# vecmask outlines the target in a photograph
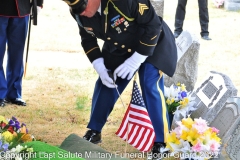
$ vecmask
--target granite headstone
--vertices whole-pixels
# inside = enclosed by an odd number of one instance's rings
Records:
[[[150,0],[150,1],[152,4],[154,8],[157,15],[161,17],[163,17],[164,5],[164,0]]]
[[[237,90],[235,86],[233,84],[230,78],[226,75],[218,72],[212,71],[211,70],[210,74],[204,81],[201,85],[195,88],[191,96],[195,97],[196,107],[197,108],[191,115],[192,118],[197,118],[201,117],[206,120],[207,120],[209,124],[210,124],[216,120],[218,113],[219,113],[229,97],[232,97],[237,96]]]
[[[169,77],[166,75],[164,75],[164,85],[169,88],[172,84],[183,83],[187,86],[186,87],[187,91],[192,91],[194,88],[195,84],[197,80],[198,72],[198,58],[200,45],[199,41],[194,34],[192,34],[187,31],[183,31],[176,40],[176,43],[178,51],[178,61],[175,73],[174,73],[173,77]]]
[[[235,160],[239,160],[240,154],[240,97],[230,97],[225,104],[216,117],[210,125],[211,126],[218,128],[220,130],[219,135],[222,141],[221,150],[219,154],[219,159],[222,160],[229,160],[227,159]]]

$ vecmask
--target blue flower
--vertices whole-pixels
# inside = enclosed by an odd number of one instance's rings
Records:
[[[182,90],[181,95],[182,98],[187,97],[187,92],[183,91]]]
[[[8,150],[9,144],[5,144],[1,147],[5,150],[4,151]]]
[[[15,124],[15,123],[12,119],[11,120],[10,119],[8,123],[10,126],[14,126]]]
[[[14,121],[18,121],[16,120],[18,119],[12,116],[12,120]]]

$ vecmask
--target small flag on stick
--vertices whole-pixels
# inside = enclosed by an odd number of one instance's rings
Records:
[[[134,82],[131,101],[125,114],[121,124],[118,130],[115,134],[125,141],[126,141],[131,145],[137,149],[143,152],[148,152],[152,147],[154,143],[155,138],[155,134],[153,126],[149,116],[144,102],[137,84],[135,80],[134,81]]]

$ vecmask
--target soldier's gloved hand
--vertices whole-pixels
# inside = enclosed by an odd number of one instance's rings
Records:
[[[117,78],[117,76],[123,78],[121,79],[125,79],[127,76],[127,80],[130,80],[133,76],[137,69],[140,67],[141,63],[143,63],[146,59],[149,56],[142,55],[137,52],[135,52],[132,56],[125,60],[124,63],[123,63],[115,69],[114,74],[114,80],[118,79]]]
[[[105,66],[104,64],[104,60],[103,58],[99,58],[95,60],[92,63],[93,66],[97,73],[98,73],[103,84],[110,88],[115,88],[115,85],[113,83],[113,79],[109,77],[108,71]]]

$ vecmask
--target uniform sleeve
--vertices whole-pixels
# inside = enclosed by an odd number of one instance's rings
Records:
[[[157,15],[154,9],[149,0],[132,0],[131,9],[130,7],[131,13],[131,15],[134,17],[137,24],[144,29],[144,33],[143,34],[140,38],[138,46],[136,51],[141,54],[150,56],[152,55],[156,45],[160,36],[161,31],[162,23],[160,19]]]
[[[91,63],[96,59],[102,57],[99,45],[98,46],[97,38],[91,34],[87,32],[84,28],[79,25],[78,24],[79,29],[79,33],[81,37],[81,44],[85,52],[85,53],[90,61]],[[71,12],[72,17],[76,20],[76,23],[77,21],[75,16],[76,15]],[[78,17],[81,19],[81,16]]]
[[[101,52],[99,46],[97,42],[97,38],[86,32],[84,28],[80,27],[79,27],[81,39],[82,40],[81,44],[85,52],[85,53],[87,56],[91,63],[96,59],[102,57]]]

